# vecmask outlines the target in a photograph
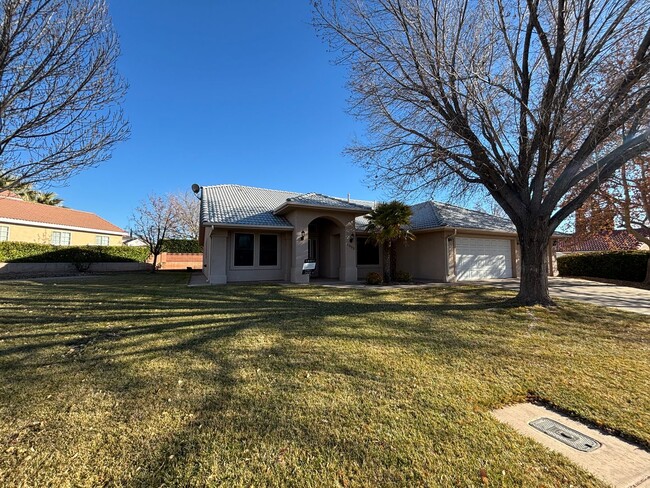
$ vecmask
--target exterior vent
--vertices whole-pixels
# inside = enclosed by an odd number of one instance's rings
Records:
[[[601,443],[593,439],[552,419],[544,417],[528,422],[531,426],[557,440],[577,450],[584,452],[591,452],[601,447]]]

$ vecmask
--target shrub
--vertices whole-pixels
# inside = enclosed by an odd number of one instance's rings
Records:
[[[395,278],[397,282],[402,283],[410,283],[412,280],[412,276],[409,272],[403,271],[398,271]]]
[[[144,262],[149,254],[148,248],[142,247],[114,246],[102,246],[62,247],[43,244],[16,242],[0,242],[0,262],[27,263],[44,263],[49,262],[72,263],[79,269],[87,269],[89,263],[98,262]]]
[[[576,276],[595,277],[627,281],[642,282],[645,278],[650,252],[642,251],[615,251],[613,252],[598,252],[567,255],[558,258],[558,269],[560,276]]]
[[[383,283],[383,279],[381,275],[375,272],[371,272],[367,274],[366,279],[366,283],[369,285],[380,285]]]
[[[177,253],[202,253],[202,248],[198,240],[188,239],[165,239],[162,248],[162,252]]]

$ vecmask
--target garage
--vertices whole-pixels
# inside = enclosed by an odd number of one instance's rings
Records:
[[[457,237],[456,242],[456,277],[458,281],[477,280],[495,278],[509,278],[513,276],[512,269],[511,240],[507,239],[472,238]]]

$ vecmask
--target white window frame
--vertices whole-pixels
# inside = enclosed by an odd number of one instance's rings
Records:
[[[0,225],[0,242],[4,241],[8,241],[10,233],[9,227],[10,226]]]
[[[52,231],[51,240],[51,244],[55,246],[71,246],[71,233],[64,231]],[[65,236],[68,239],[64,239]]]
[[[110,240],[109,236],[101,235],[96,235],[95,238],[95,244],[98,246],[109,246],[110,242]]]

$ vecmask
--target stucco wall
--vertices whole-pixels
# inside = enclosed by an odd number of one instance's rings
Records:
[[[288,280],[290,261],[290,233],[256,229],[215,229],[211,232],[206,232],[206,240],[204,248],[204,273],[211,283],[215,283],[255,281],[273,281]],[[253,266],[234,266],[234,239],[235,233],[253,233],[255,238]],[[259,266],[259,238],[261,234],[278,236],[278,262],[276,266]]]
[[[415,279],[419,279],[441,281],[445,281],[445,261],[446,257],[445,250],[445,237],[444,232],[417,233],[415,240],[400,244],[398,248],[397,263],[398,271],[405,271],[410,273]]]
[[[97,232],[86,232],[63,229],[52,229],[45,227],[31,226],[19,224],[0,222],[0,226],[5,226],[9,227],[9,236],[8,241],[17,242],[24,242],[44,244],[51,244],[52,231],[67,232],[71,233],[70,245],[75,246],[96,245],[96,236],[100,235],[109,237],[109,246],[118,246],[122,245],[122,236],[117,235],[113,235]]]

